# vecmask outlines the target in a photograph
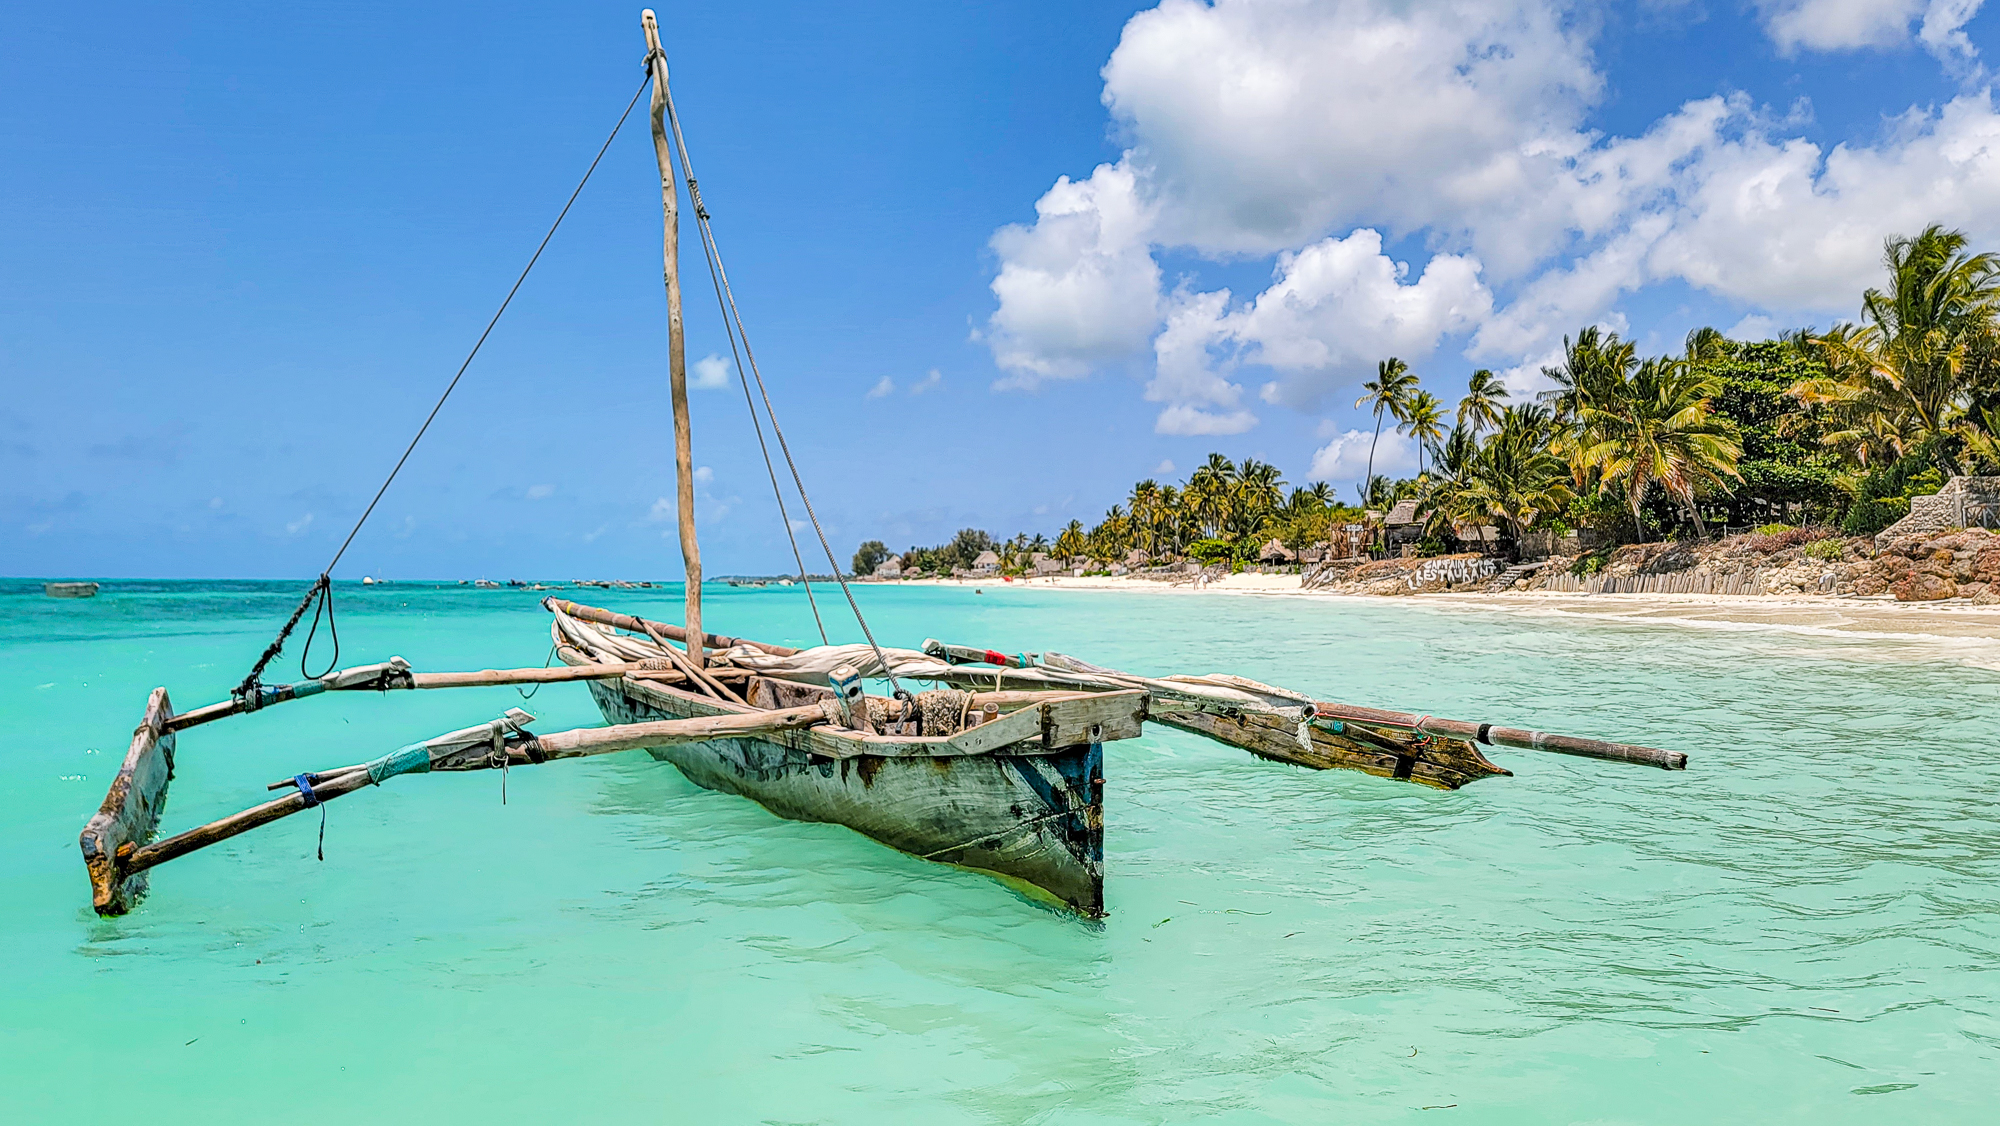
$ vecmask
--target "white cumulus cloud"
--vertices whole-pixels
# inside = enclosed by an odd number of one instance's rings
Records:
[[[1370,446],[1374,445],[1372,469],[1376,475],[1401,476],[1413,473],[1417,467],[1416,446],[1411,439],[1388,428],[1394,425],[1385,419],[1385,429],[1377,443],[1372,432],[1352,429],[1336,435],[1314,452],[1308,471],[1309,480],[1339,483],[1361,483],[1370,468]]]
[[[1315,411],[1393,354],[1414,365],[1450,353],[1501,371],[1512,388],[1530,390],[1565,336],[1590,323],[1624,329],[1623,302],[1648,287],[1686,285],[1779,325],[1803,325],[1851,315],[1860,290],[1879,281],[1883,240],[1941,221],[1987,246],[2000,236],[2000,120],[1965,30],[1980,0],[1770,0],[1755,7],[1772,40],[1787,52],[1918,47],[1960,64],[1961,93],[1940,105],[1886,106],[1883,129],[1818,143],[1801,136],[1801,106],[1779,114],[1733,91],[1687,101],[1629,136],[1605,135],[1589,119],[1607,87],[1590,40],[1600,22],[1561,0],[1167,0],[1131,18],[1104,69],[1102,99],[1124,152],[1080,180],[1062,177],[1036,202],[1034,220],[996,231],[995,309],[979,334],[1004,375],[995,387],[1028,388],[1127,364],[1139,372],[1160,434],[1230,436],[1257,426],[1259,405]],[[1198,268],[1168,279],[1159,262],[1165,252],[1216,263],[1269,260],[1272,280],[1252,293],[1203,284]],[[1337,440],[1315,459],[1345,459]]]
[[[1001,369],[1009,373],[1002,386],[1031,387],[1046,379],[1080,377],[1097,364],[1127,356],[1145,345],[1158,321],[1160,271],[1149,250],[1150,215],[1136,196],[1133,172],[1123,164],[1099,166],[1089,179],[1077,183],[1064,176],[1036,204],[1037,219],[1032,226],[1011,225],[998,230],[990,242],[1003,263],[991,287],[1000,305],[990,319],[986,338]]]
[[[1963,29],[1981,7],[1984,0],[1762,0],[1757,5],[1765,29],[1782,54],[1793,54],[1803,50],[1823,52],[1896,47],[1913,41],[1949,65],[1969,62],[1977,53]]]
[[[689,388],[697,390],[715,390],[727,388],[730,384],[730,362],[713,353],[695,362],[690,373]]]

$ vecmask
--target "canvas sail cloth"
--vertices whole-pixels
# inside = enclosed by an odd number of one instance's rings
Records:
[[[1044,653],[1039,667],[994,669],[995,686],[1100,691],[1144,689],[1162,703],[1208,712],[1251,712],[1285,717],[1303,746],[1311,748],[1306,729],[1317,709],[1311,697],[1237,676],[1222,674],[1149,678],[1100,667],[1057,653]],[[965,683],[984,678],[987,670],[952,664],[922,651],[884,647],[879,652],[868,644],[822,645],[781,657],[744,645],[709,653],[712,663],[735,666],[762,676],[825,687],[833,670],[845,664],[867,679],[885,676],[884,659],[897,678]],[[557,609],[553,625],[554,639],[600,661],[610,659],[666,663],[662,649],[649,639],[622,635],[577,620]]]

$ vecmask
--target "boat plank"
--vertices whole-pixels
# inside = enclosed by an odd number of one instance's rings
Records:
[[[144,873],[126,874],[124,862],[133,850],[145,844],[156,830],[172,775],[175,738],[168,726],[173,714],[166,688],[154,688],[126,756],[97,814],[88,823],[78,839],[93,888],[93,907],[100,916],[124,915],[145,889]]]

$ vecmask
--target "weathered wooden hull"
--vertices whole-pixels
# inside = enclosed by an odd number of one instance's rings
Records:
[[[782,818],[839,824],[920,858],[976,869],[1029,885],[1074,910],[1094,917],[1103,913],[1102,743],[1055,748],[1037,753],[1009,753],[1039,749],[1023,746],[987,754],[929,757],[858,755],[836,759],[812,753],[809,734],[721,740],[648,749],[655,758],[675,764],[697,786],[751,798]],[[590,690],[607,722],[621,724],[717,714],[733,708],[663,687],[626,680],[590,682]]]

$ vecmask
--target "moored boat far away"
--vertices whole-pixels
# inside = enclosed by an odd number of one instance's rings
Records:
[[[753,421],[768,428],[789,472],[781,476],[765,447],[766,467],[821,644],[799,649],[715,634],[704,626],[679,264],[680,193],[684,184],[719,302],[745,358],[753,356],[682,136],[653,11],[643,13],[653,143],[662,191],[668,359],[679,541],[685,577],[681,626],[548,597],[553,667],[436,673],[416,671],[403,658],[320,673],[290,685],[265,686],[260,677],[310,609],[305,647],[311,651],[324,612],[331,635],[333,571],[367,519],[368,510],[228,700],[176,714],[163,687],[154,690],[122,767],[80,839],[98,914],[129,912],[156,865],[403,774],[501,769],[637,748],[672,764],[698,786],[751,798],[785,819],[837,823],[923,859],[992,874],[1032,896],[1091,918],[1104,914],[1104,744],[1137,737],[1148,720],[1272,760],[1317,769],[1341,768],[1445,790],[1506,772],[1485,758],[1479,746],[1501,745],[1680,770],[1686,756],[1652,748],[1339,703],[1229,674],[1154,676],[1122,672],[1052,652],[1008,652],[925,639],[917,649],[879,644],[826,537],[755,359],[737,361]],[[281,797],[154,842],[180,734],[201,724],[324,693],[540,684],[584,681],[609,726],[547,733],[529,731],[537,717],[519,708],[360,763],[296,775],[270,786]],[[865,644],[831,643],[795,532],[810,527]],[[575,580],[573,585],[623,591],[652,588],[652,581]],[[806,520],[791,521],[780,476],[790,479]],[[480,577],[471,587],[498,591],[502,583]],[[535,589],[517,578],[504,588]]]
[[[46,596],[54,598],[90,598],[99,594],[100,584],[93,581],[62,581],[44,583],[44,592]]]

